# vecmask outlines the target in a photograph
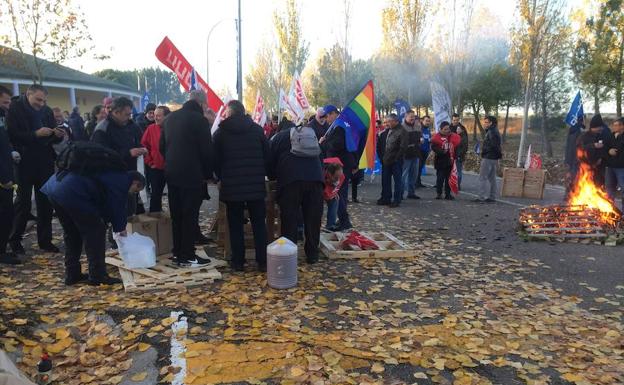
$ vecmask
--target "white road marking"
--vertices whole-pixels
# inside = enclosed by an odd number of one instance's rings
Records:
[[[171,325],[172,330],[170,357],[171,366],[175,367],[179,367],[180,371],[176,373],[172,381],[171,385],[184,385],[184,378],[185,380],[187,370],[186,365],[186,358],[183,356],[186,351],[186,347],[183,343],[184,339],[183,335],[186,335],[186,331],[188,328],[187,318],[182,316],[183,312],[179,311],[172,311],[170,317],[178,319]],[[182,334],[179,339],[178,333]]]

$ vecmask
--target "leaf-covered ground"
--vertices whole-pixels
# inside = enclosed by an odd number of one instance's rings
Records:
[[[351,206],[355,224],[361,230],[388,231],[411,244],[420,252],[417,258],[384,260],[323,260],[314,266],[300,265],[298,287],[282,291],[269,288],[264,275],[256,272],[251,264],[247,272],[234,274],[225,268],[223,281],[187,289],[126,294],[120,286],[101,288],[82,286],[67,288],[62,283],[62,257],[34,252],[23,267],[0,267],[0,347],[19,360],[19,367],[32,375],[42,350],[50,351],[55,365],[54,374],[58,384],[136,384],[140,383],[213,384],[221,383],[320,384],[616,384],[624,382],[624,330],[621,313],[624,278],[608,292],[591,286],[590,278],[570,282],[549,272],[566,268],[567,255],[593,253],[599,259],[605,247],[535,244],[527,246],[513,236],[516,210],[503,204],[483,207],[465,201],[445,202],[431,200],[433,191],[422,191],[424,201],[406,202],[400,210],[372,205],[378,191],[378,185],[364,187],[365,204]],[[171,347],[174,342],[183,346],[181,367],[171,363]],[[139,355],[153,351],[154,362],[144,367],[137,364]],[[182,312],[188,323],[187,328],[179,329],[171,311]],[[213,201],[205,211],[206,223],[213,212]],[[562,247],[565,255],[553,251]]]

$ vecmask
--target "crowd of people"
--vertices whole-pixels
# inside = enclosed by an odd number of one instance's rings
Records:
[[[261,127],[252,120],[242,103],[234,100],[226,103],[224,116],[213,134],[215,113],[208,108],[206,96],[202,91],[190,91],[188,100],[179,110],[171,112],[167,106],[148,105],[142,114],[132,117],[133,102],[125,97],[105,98],[84,121],[76,107],[67,118],[60,109],[47,107],[47,89],[33,84],[24,94],[13,97],[8,89],[0,87],[0,262],[20,264],[20,255],[25,253],[21,238],[30,219],[33,190],[35,195],[38,248],[44,252],[59,253],[58,247],[52,243],[52,219],[54,211],[63,229],[65,248],[66,285],[87,282],[94,285],[118,283],[118,279],[107,275],[104,262],[107,231],[111,248],[124,236],[128,217],[145,212],[161,212],[166,187],[173,234],[172,261],[179,266],[201,266],[211,262],[196,255],[195,246],[208,240],[199,228],[199,212],[203,200],[210,199],[207,184],[217,183],[220,199],[226,205],[231,249],[231,266],[236,272],[245,270],[244,224],[249,219],[253,231],[257,268],[265,272],[267,263],[266,180],[275,180],[281,219],[281,234],[294,242],[303,239],[306,262],[318,262],[322,216],[326,208],[326,231],[344,231],[352,228],[348,207],[349,188],[353,189],[350,202],[358,203],[357,188],[364,175],[358,166],[361,154],[347,149],[347,129],[338,119],[340,112],[334,104],[321,107],[304,125],[274,117],[266,127]],[[436,199],[454,200],[453,187],[461,189],[463,166],[468,149],[468,135],[457,114],[432,129],[430,116],[420,117],[410,110],[403,117],[390,113],[378,125],[376,153],[381,162],[382,190],[377,204],[399,207],[404,199],[420,199],[416,192],[421,186],[424,167],[431,153],[436,174]],[[571,131],[568,142],[578,146],[595,172],[596,180],[612,194],[624,184],[624,124],[621,118],[613,124],[613,134],[596,115],[587,132]],[[479,196],[476,202],[489,203],[496,201],[496,169],[503,150],[495,116],[484,118],[485,136],[480,148]],[[60,164],[57,158],[80,159],[79,155],[67,156],[69,149],[90,154],[99,171],[88,176],[78,168]],[[81,272],[80,257],[83,247],[87,254],[88,274]],[[147,210],[138,193],[145,187],[150,192]],[[144,159],[145,176],[138,172],[138,159]],[[569,160],[566,153],[566,161],[573,171],[579,165]]]

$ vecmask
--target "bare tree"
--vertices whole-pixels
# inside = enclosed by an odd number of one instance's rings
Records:
[[[529,109],[533,100],[533,94],[536,78],[536,61],[544,52],[545,48],[543,43],[547,35],[552,31],[551,26],[563,9],[564,4],[563,0],[518,0],[518,7],[520,11],[520,22],[513,34],[513,40],[516,46],[514,59],[522,71],[524,84],[523,123],[517,161],[518,168],[522,163],[525,151],[529,120]]]
[[[87,28],[84,16],[77,6],[73,5],[72,0],[4,0],[0,6],[0,21],[4,28],[7,28],[0,37],[4,44],[17,49],[20,53],[32,55],[32,63],[24,62],[23,67],[32,73],[33,82],[41,84],[44,80],[44,72],[45,60],[55,63],[61,63],[67,60],[80,57],[87,53],[91,48],[91,37]]]

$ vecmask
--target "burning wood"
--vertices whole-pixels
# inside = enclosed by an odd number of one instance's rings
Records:
[[[588,239],[604,240],[608,237],[615,234],[619,239],[624,233],[624,223],[621,212],[612,202],[603,188],[595,183],[595,176],[588,162],[581,161],[579,172],[567,200],[567,205],[537,206],[531,206],[520,211],[519,221],[523,231],[530,238]],[[579,149],[579,159],[585,160],[584,154]]]

